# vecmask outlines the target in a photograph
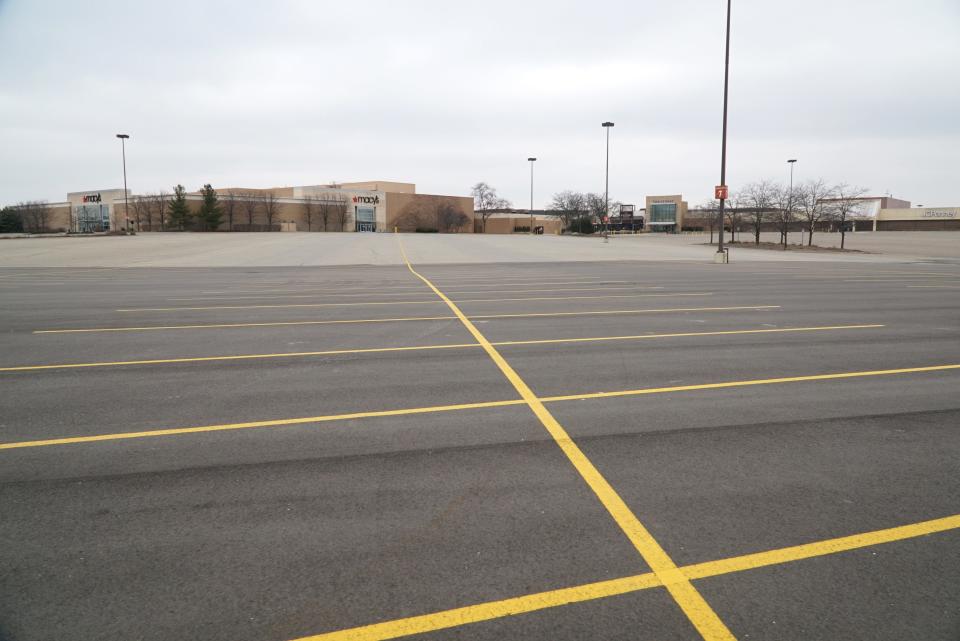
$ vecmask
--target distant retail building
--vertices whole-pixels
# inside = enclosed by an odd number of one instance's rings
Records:
[[[503,209],[493,211],[487,210],[486,215],[482,212],[476,212],[474,227],[476,233],[500,234],[529,233],[532,229],[535,233],[552,234],[559,234],[562,230],[562,225],[558,217],[543,210]]]
[[[684,229],[684,222],[688,209],[688,205],[681,195],[666,195],[664,196],[647,196],[645,200],[646,208],[646,227],[648,231],[672,233]]]
[[[302,231],[389,232],[395,229],[406,232],[477,233],[507,234],[536,232],[551,234],[563,233],[561,212],[549,210],[501,209],[485,212],[474,212],[472,197],[418,194],[414,183],[372,181],[264,189],[226,188],[216,189],[223,215],[217,231]],[[13,207],[22,210],[24,232],[47,232],[172,231],[169,213],[170,194],[128,194],[129,212],[126,208],[123,188],[68,192],[66,201],[55,203],[35,202]],[[857,231],[889,231],[960,230],[960,207],[912,207],[910,202],[886,196],[856,198],[858,204],[848,219],[849,229]],[[609,229],[616,231],[675,233],[682,231],[705,231],[716,227],[717,210],[691,209],[680,194],[645,197],[645,208],[632,210],[632,216],[612,212]],[[190,192],[185,195],[189,210],[196,214],[203,200],[200,192]],[[778,231],[774,218],[777,210],[770,208],[761,231]],[[747,231],[750,209],[730,209],[743,215],[738,229]],[[819,231],[836,230],[837,223],[826,218],[816,226]],[[799,231],[805,224],[798,218],[789,224],[789,231]],[[187,229],[199,228],[197,223],[189,223]]]
[[[223,215],[219,231],[353,231],[360,232],[413,231],[473,232],[473,200],[469,197],[417,194],[415,184],[380,181],[260,189],[240,188],[216,189]],[[159,231],[172,229],[168,215],[171,194],[128,194],[129,211],[125,210],[124,189],[103,189],[69,193],[65,202],[46,204],[48,211],[46,228],[50,231],[97,232],[117,230]],[[198,191],[185,194],[190,212],[198,211],[203,198]]]
[[[912,207],[911,202],[887,196],[867,196],[855,199],[856,204],[847,221],[848,229],[852,231],[921,231],[960,230],[960,207]],[[704,231],[716,226],[717,210],[697,209],[685,211],[680,228],[686,231]],[[767,220],[761,226],[761,231],[779,231],[779,224],[773,220],[776,208],[765,209]],[[814,227],[818,231],[838,231],[838,223],[827,216]],[[740,213],[743,217],[739,230],[751,228],[747,218],[753,213],[752,209],[731,207],[732,211]],[[806,223],[799,216],[788,225],[788,231],[798,231],[806,228]],[[724,224],[729,231],[729,218]],[[827,204],[836,199],[824,199]]]

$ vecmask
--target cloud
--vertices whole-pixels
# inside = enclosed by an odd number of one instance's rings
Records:
[[[6,0],[0,6],[0,148],[0,204],[31,198],[62,199],[66,191],[119,184],[119,153],[113,134],[129,131],[128,167],[134,191],[155,190],[178,182],[262,186],[373,178],[410,180],[426,192],[465,193],[473,182],[484,179],[518,202],[527,202],[529,173],[526,156],[537,155],[537,204],[564,188],[598,191],[603,185],[604,137],[599,122],[612,119],[611,195],[638,203],[647,194],[681,192],[694,202],[706,197],[718,180],[724,3],[714,1],[487,2],[477,5],[432,0],[328,2],[195,2],[143,3]],[[830,180],[853,182],[925,203],[960,204],[960,186],[946,168],[960,165],[960,85],[955,78],[960,55],[960,9],[955,0],[917,0],[907,9],[890,1],[841,3],[818,0],[789,5],[758,0],[734,1],[731,65],[729,183],[781,176],[786,157],[799,157],[798,170]]]

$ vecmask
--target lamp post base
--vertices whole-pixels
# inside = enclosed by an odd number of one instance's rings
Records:
[[[723,251],[717,251],[714,255],[714,264],[725,264],[729,263],[729,254],[727,249]]]

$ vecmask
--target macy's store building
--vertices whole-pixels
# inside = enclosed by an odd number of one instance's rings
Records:
[[[474,213],[472,197],[418,194],[414,184],[379,181],[257,189],[239,187],[217,189],[223,215],[218,231],[297,231],[386,232],[398,228],[403,231],[437,227],[439,231],[472,233]],[[48,203],[49,213],[48,231],[105,232],[117,230],[156,231],[171,230],[168,213],[170,195],[128,193],[129,212],[126,207],[123,188],[68,193],[66,202]],[[203,200],[198,191],[186,194],[188,208],[196,213]]]

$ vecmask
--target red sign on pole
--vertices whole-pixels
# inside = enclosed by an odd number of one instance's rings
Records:
[[[724,185],[715,186],[715,198],[721,200],[726,200],[728,197],[728,187]]]

